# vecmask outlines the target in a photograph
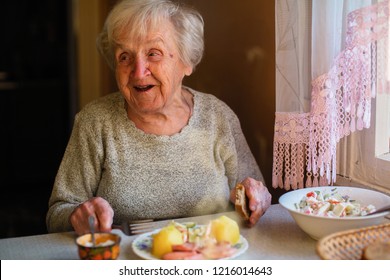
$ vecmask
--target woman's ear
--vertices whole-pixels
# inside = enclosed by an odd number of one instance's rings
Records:
[[[187,66],[184,70],[185,77],[186,76],[190,76],[192,74],[193,70],[194,69],[190,66]]]

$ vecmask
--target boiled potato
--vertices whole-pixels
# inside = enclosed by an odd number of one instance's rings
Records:
[[[155,257],[160,258],[165,254],[171,252],[172,252],[172,245],[177,245],[182,244],[184,243],[182,234],[174,225],[170,225],[161,229],[158,233],[153,236],[152,251],[152,253]]]
[[[240,237],[239,227],[237,223],[237,222],[226,216],[222,216],[218,218],[211,221],[211,231],[210,233],[212,237],[213,237],[219,242],[227,241],[228,242],[232,245],[236,244],[239,241]]]

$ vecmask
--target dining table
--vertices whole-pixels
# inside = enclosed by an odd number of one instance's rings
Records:
[[[300,229],[288,211],[279,204],[272,204],[256,225],[248,227],[237,212],[232,211],[207,215],[175,219],[178,223],[194,222],[200,225],[205,224],[212,220],[224,215],[236,221],[239,225],[241,235],[248,243],[247,249],[241,254],[236,257],[236,259],[247,260],[316,260],[321,259],[316,252],[317,239],[316,241]],[[79,259],[78,250],[75,240],[77,236],[75,232],[62,232],[58,233],[53,233],[0,239],[0,260],[72,260]],[[136,253],[132,246],[133,242],[141,235],[135,235],[129,236],[125,234],[120,230],[114,229],[113,231],[121,236],[119,260],[138,260],[143,259],[140,255]],[[156,221],[153,226],[157,229],[165,226],[169,221]]]

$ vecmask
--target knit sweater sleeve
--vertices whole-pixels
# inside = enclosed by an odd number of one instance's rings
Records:
[[[70,215],[77,206],[95,195],[97,188],[100,179],[103,159],[103,151],[101,138],[96,135],[98,130],[96,122],[92,125],[93,120],[87,113],[82,111],[76,116],[74,125],[70,139],[56,177],[49,203],[49,208],[46,219],[47,227],[49,232],[56,232],[73,230],[69,220]]]
[[[250,177],[265,183],[263,176],[253,155],[248,144],[241,127],[240,122],[236,114],[232,110],[231,112],[229,122],[232,135],[233,136],[236,150],[235,158],[230,158],[226,163],[228,177],[232,177],[229,174],[235,173],[235,172],[230,172],[230,170],[235,170],[236,172],[235,180],[229,179],[231,188],[233,187],[239,182],[243,181],[245,178]],[[230,167],[236,165],[235,169]],[[234,165],[233,162],[237,162]]]
[[[236,140],[236,146],[238,157],[238,164],[239,182],[248,177],[250,177],[263,182],[265,184],[263,176],[253,155],[248,144],[244,135],[240,127],[239,127],[234,136]]]

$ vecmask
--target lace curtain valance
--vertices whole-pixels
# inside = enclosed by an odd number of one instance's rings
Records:
[[[276,0],[276,108],[274,140],[273,187],[291,189],[322,185],[332,185],[336,179],[336,147],[341,138],[353,132],[370,126],[371,101],[377,93],[389,92],[390,85],[389,78],[389,1],[347,0],[332,1],[310,0]]]

